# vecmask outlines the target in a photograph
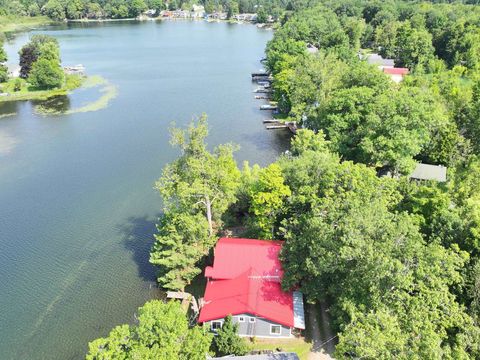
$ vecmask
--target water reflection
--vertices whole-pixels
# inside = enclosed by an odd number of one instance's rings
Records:
[[[55,114],[65,114],[70,110],[71,106],[71,101],[69,95],[61,95],[50,98],[46,100],[36,101],[32,101],[35,107],[35,111],[40,114],[45,115],[50,114],[48,115]]]
[[[0,104],[0,118],[16,115],[16,114],[18,110],[18,102],[3,102],[1,103]]]

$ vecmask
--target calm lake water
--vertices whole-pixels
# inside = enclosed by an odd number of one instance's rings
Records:
[[[288,145],[288,133],[265,131],[261,120],[270,115],[257,109],[261,102],[253,98],[250,72],[258,70],[265,45],[273,33],[248,25],[180,21],[176,22],[114,23],[77,25],[40,31],[54,36],[60,41],[64,65],[84,64],[90,75],[100,74],[118,89],[118,96],[104,109],[94,112],[46,116],[37,115],[31,102],[0,104],[0,265],[0,359],[79,359],[85,356],[88,341],[107,334],[114,325],[133,321],[136,309],[146,301],[161,296],[155,285],[155,271],[148,263],[148,254],[161,204],[159,196],[152,188],[164,165],[179,154],[168,145],[170,123],[185,124],[195,115],[208,113],[210,127],[209,146],[231,141],[241,146],[235,158],[265,165],[274,160]],[[99,94],[86,90],[75,93],[62,101],[64,107],[82,105]],[[12,59],[31,34],[22,34],[8,44],[8,53]]]

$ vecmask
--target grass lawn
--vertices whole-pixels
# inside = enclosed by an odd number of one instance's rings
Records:
[[[67,75],[64,86],[62,88],[49,90],[43,90],[37,89],[31,86],[23,79],[18,78],[9,80],[9,81],[0,85],[0,89],[2,93],[9,94],[4,96],[0,96],[0,102],[26,100],[45,100],[54,96],[65,95],[69,92],[81,86],[85,79],[78,75]]]
[[[256,338],[254,342],[248,341],[249,346],[252,351],[257,350],[267,350],[289,352],[294,352],[298,355],[301,360],[306,360],[310,351],[312,344],[305,341],[303,337],[287,339],[264,339]]]
[[[47,25],[52,23],[52,20],[47,17],[43,16],[30,17],[24,16],[0,16],[0,32],[7,33],[15,32],[20,31],[25,31],[34,28]]]

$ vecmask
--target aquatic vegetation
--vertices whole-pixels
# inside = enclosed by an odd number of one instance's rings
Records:
[[[69,108],[70,106],[69,102],[65,105],[65,98],[61,96],[58,96],[35,106],[35,112],[42,115],[67,115],[77,113],[82,113],[100,110],[107,107],[111,100],[117,96],[118,92],[117,87],[101,76],[95,75],[84,79],[80,88],[80,90],[99,88],[98,93],[102,95],[97,99],[90,102],[82,106],[74,108]]]
[[[15,112],[11,113],[0,114],[0,119],[10,117],[17,115],[17,113]]]
[[[95,111],[100,110],[107,107],[111,100],[115,98],[118,94],[118,90],[117,87],[107,82],[106,82],[104,86],[100,90],[102,96],[98,99],[84,106],[74,109],[67,111],[67,114],[87,112]]]

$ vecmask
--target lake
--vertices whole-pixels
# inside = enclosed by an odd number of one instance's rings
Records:
[[[177,157],[179,152],[170,147],[168,129],[172,121],[185,126],[195,115],[208,114],[210,127],[209,146],[227,142],[239,144],[241,149],[235,154],[239,164],[245,160],[263,165],[270,163],[287,147],[289,136],[285,131],[266,131],[261,121],[271,114],[259,110],[260,100],[255,100],[249,73],[259,69],[266,42],[271,38],[273,32],[250,25],[181,21],[163,22],[116,22],[67,25],[34,32],[55,36],[60,43],[63,65],[83,64],[90,75],[101,75],[116,89],[117,95],[106,108],[97,111],[44,116],[37,113],[32,102],[3,103],[0,107],[0,351],[1,359],[82,359],[89,341],[108,334],[111,328],[122,323],[133,322],[135,310],[146,301],[161,296],[155,284],[155,269],[148,264],[148,255],[161,205],[160,197],[153,187],[164,165]],[[82,106],[97,95],[94,90],[81,90],[60,101],[63,108]],[[11,61],[17,58],[17,52],[31,34],[17,35],[6,47]]]

